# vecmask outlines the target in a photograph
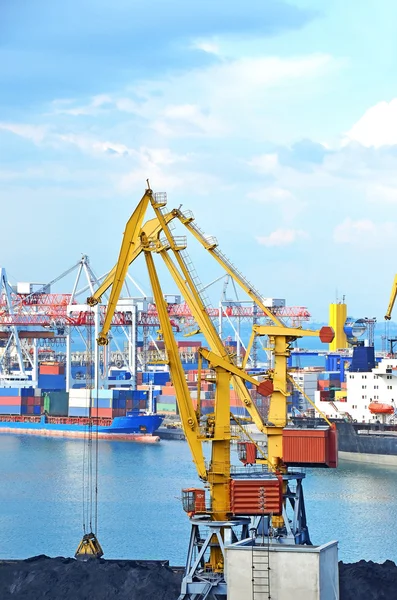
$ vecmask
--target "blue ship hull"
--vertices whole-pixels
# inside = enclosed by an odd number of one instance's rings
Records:
[[[0,432],[30,434],[57,437],[86,437],[88,429],[88,419],[76,417],[18,417],[0,416]],[[163,416],[136,412],[132,412],[123,417],[115,417],[112,421],[105,419],[111,423],[105,425],[101,424],[93,424],[93,433],[101,439],[116,439],[130,441],[159,441],[158,436],[153,435],[163,422]],[[105,421],[100,419],[99,423]]]

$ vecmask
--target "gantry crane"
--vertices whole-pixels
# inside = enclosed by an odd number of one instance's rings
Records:
[[[335,436],[328,428],[322,432],[319,456],[315,459],[307,452],[308,430],[288,437],[289,453],[287,462],[283,446],[287,421],[287,359],[292,341],[304,335],[317,336],[328,343],[332,335],[328,327],[319,332],[288,328],[264,306],[262,298],[217,248],[216,242],[205,237],[193,223],[193,216],[176,209],[166,214],[166,194],[153,194],[149,185],[126,227],[117,264],[99,289],[87,302],[91,305],[98,304],[102,293],[113,284],[104,325],[97,343],[106,344],[108,331],[128,267],[140,254],[144,254],[168,359],[171,378],[175,387],[181,421],[199,477],[209,491],[209,499],[203,489],[196,488],[183,490],[183,504],[191,519],[192,527],[185,573],[180,598],[226,597],[226,583],[224,571],[224,549],[226,544],[249,537],[251,518],[262,520],[262,531],[266,528],[276,540],[310,544],[301,483],[305,474],[289,472],[288,465],[335,466],[335,456],[331,449]],[[274,347],[275,369],[261,382],[235,364],[234,359],[226,350],[210,318],[185,251],[187,239],[172,235],[169,224],[175,217],[183,224],[251,298],[274,325],[267,327],[256,325],[253,335],[268,335]],[[188,388],[154,261],[155,254],[160,256],[189,307],[209,347],[200,349],[201,357],[207,360],[215,372],[216,386],[214,413],[204,417],[200,410],[200,402],[194,407]],[[264,463],[248,480],[245,473],[234,472],[231,467],[230,386],[235,389],[255,424],[268,438],[268,455],[259,459],[251,444],[245,444],[243,458],[244,463]],[[269,418],[264,422],[246,386],[247,381],[261,394],[271,396]],[[144,214],[150,202],[156,217],[143,225]],[[203,443],[211,443],[211,459],[206,465]],[[303,445],[306,451],[298,456],[297,449]],[[292,507],[293,516],[288,516],[288,509]],[[203,526],[208,533],[203,536]]]

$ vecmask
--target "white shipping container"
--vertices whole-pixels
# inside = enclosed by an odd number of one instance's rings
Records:
[[[69,397],[69,408],[75,407],[78,408],[78,407],[83,408],[88,408],[90,405],[90,398],[74,398]]]
[[[73,388],[69,390],[69,397],[80,398],[89,397],[90,395],[94,390],[86,389],[87,388],[75,389]]]

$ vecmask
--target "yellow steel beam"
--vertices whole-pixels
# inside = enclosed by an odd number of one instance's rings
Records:
[[[212,352],[225,359],[229,366],[233,365],[232,359],[226,350],[205,308],[197,291],[187,285],[187,280],[191,281],[189,272],[184,272],[183,277],[165,250],[161,250],[160,253],[169,271],[191,311],[193,316],[211,349]],[[231,380],[233,386],[257,427],[264,432],[266,429],[261,416],[245,385],[238,375],[233,374]],[[192,287],[194,288],[193,282]]]
[[[123,237],[118,260],[115,271],[113,284],[109,299],[102,329],[97,340],[99,345],[106,345],[108,342],[108,334],[125,279],[131,256],[133,252],[140,242],[140,232],[144,217],[153,191],[149,188],[145,192],[137,207],[127,223]]]
[[[393,284],[388,307],[385,317],[386,320],[390,320],[393,309],[397,295],[397,274],[394,278]]]
[[[207,473],[205,465],[205,461],[201,441],[197,438],[200,434],[199,429],[199,424],[192,403],[176,343],[167,311],[167,306],[164,298],[151,253],[148,249],[145,249],[145,257],[152,289],[165,345],[167,351],[169,367],[172,381],[176,391],[176,395],[178,406],[185,435],[189,445],[199,477],[203,480],[207,480]]]
[[[245,369],[247,365],[248,361],[256,335],[254,331],[252,331],[250,337],[246,350],[242,363],[242,368]]]
[[[186,218],[182,211],[175,209],[175,212],[179,219],[195,238],[223,268],[240,286],[262,311],[263,313],[277,325],[282,326],[282,321],[275,316],[263,303],[262,299],[248,286],[245,279],[234,269],[228,263],[217,249],[217,243],[209,242],[192,224],[192,217]]]
[[[117,267],[117,263],[108,274],[102,283],[95,292],[88,300],[88,304],[91,306],[98,304],[101,300],[102,295],[107,291],[114,282]],[[144,232],[148,238],[153,238],[158,237],[162,229],[157,218],[148,221],[142,226],[141,233]],[[127,259],[128,265],[132,264],[140,254],[142,251],[141,245],[135,246],[131,244],[129,248],[129,254]],[[176,217],[171,213],[166,213],[164,217],[165,222],[168,223]]]
[[[254,329],[257,335],[262,336],[266,335],[270,336],[271,335],[275,336],[279,335],[284,336],[290,338],[294,338],[305,337],[310,336],[319,337],[319,331],[309,330],[304,329],[300,328],[294,328],[281,326],[254,325]]]
[[[199,351],[202,357],[206,359],[210,363],[214,366],[218,366],[242,379],[251,383],[256,386],[258,386],[260,382],[251,376],[243,370],[230,362],[220,357],[215,353],[204,348],[200,348]]]

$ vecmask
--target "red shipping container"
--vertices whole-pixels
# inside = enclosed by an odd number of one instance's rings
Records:
[[[25,402],[28,406],[34,406],[35,404],[35,398],[33,397],[26,397],[28,398],[24,398]]]
[[[21,406],[21,397],[19,396],[4,396],[0,397],[0,406]]]
[[[112,408],[97,408],[99,409],[95,409],[94,415],[95,417],[97,416],[100,418],[112,418],[113,414],[113,412]]]
[[[65,374],[65,369],[64,365],[51,365],[41,364],[39,370],[40,374],[54,375]]]
[[[163,386],[162,391],[162,395],[167,396],[175,396],[176,394],[175,388],[172,386]]]
[[[26,414],[31,415],[35,414],[34,413],[34,407],[33,405],[29,406],[29,405],[25,408],[27,408],[27,410]]]
[[[235,515],[256,515],[267,514],[280,515],[282,512],[282,479],[273,478],[275,479],[260,479],[252,480],[236,479],[231,481],[230,492],[231,512]]]
[[[41,406],[43,403],[43,399],[40,397],[35,397],[34,400],[34,405],[37,406]]]
[[[283,459],[286,464],[291,465],[300,466],[335,467],[337,463],[337,439],[336,430],[332,429],[287,429],[283,429]]]

